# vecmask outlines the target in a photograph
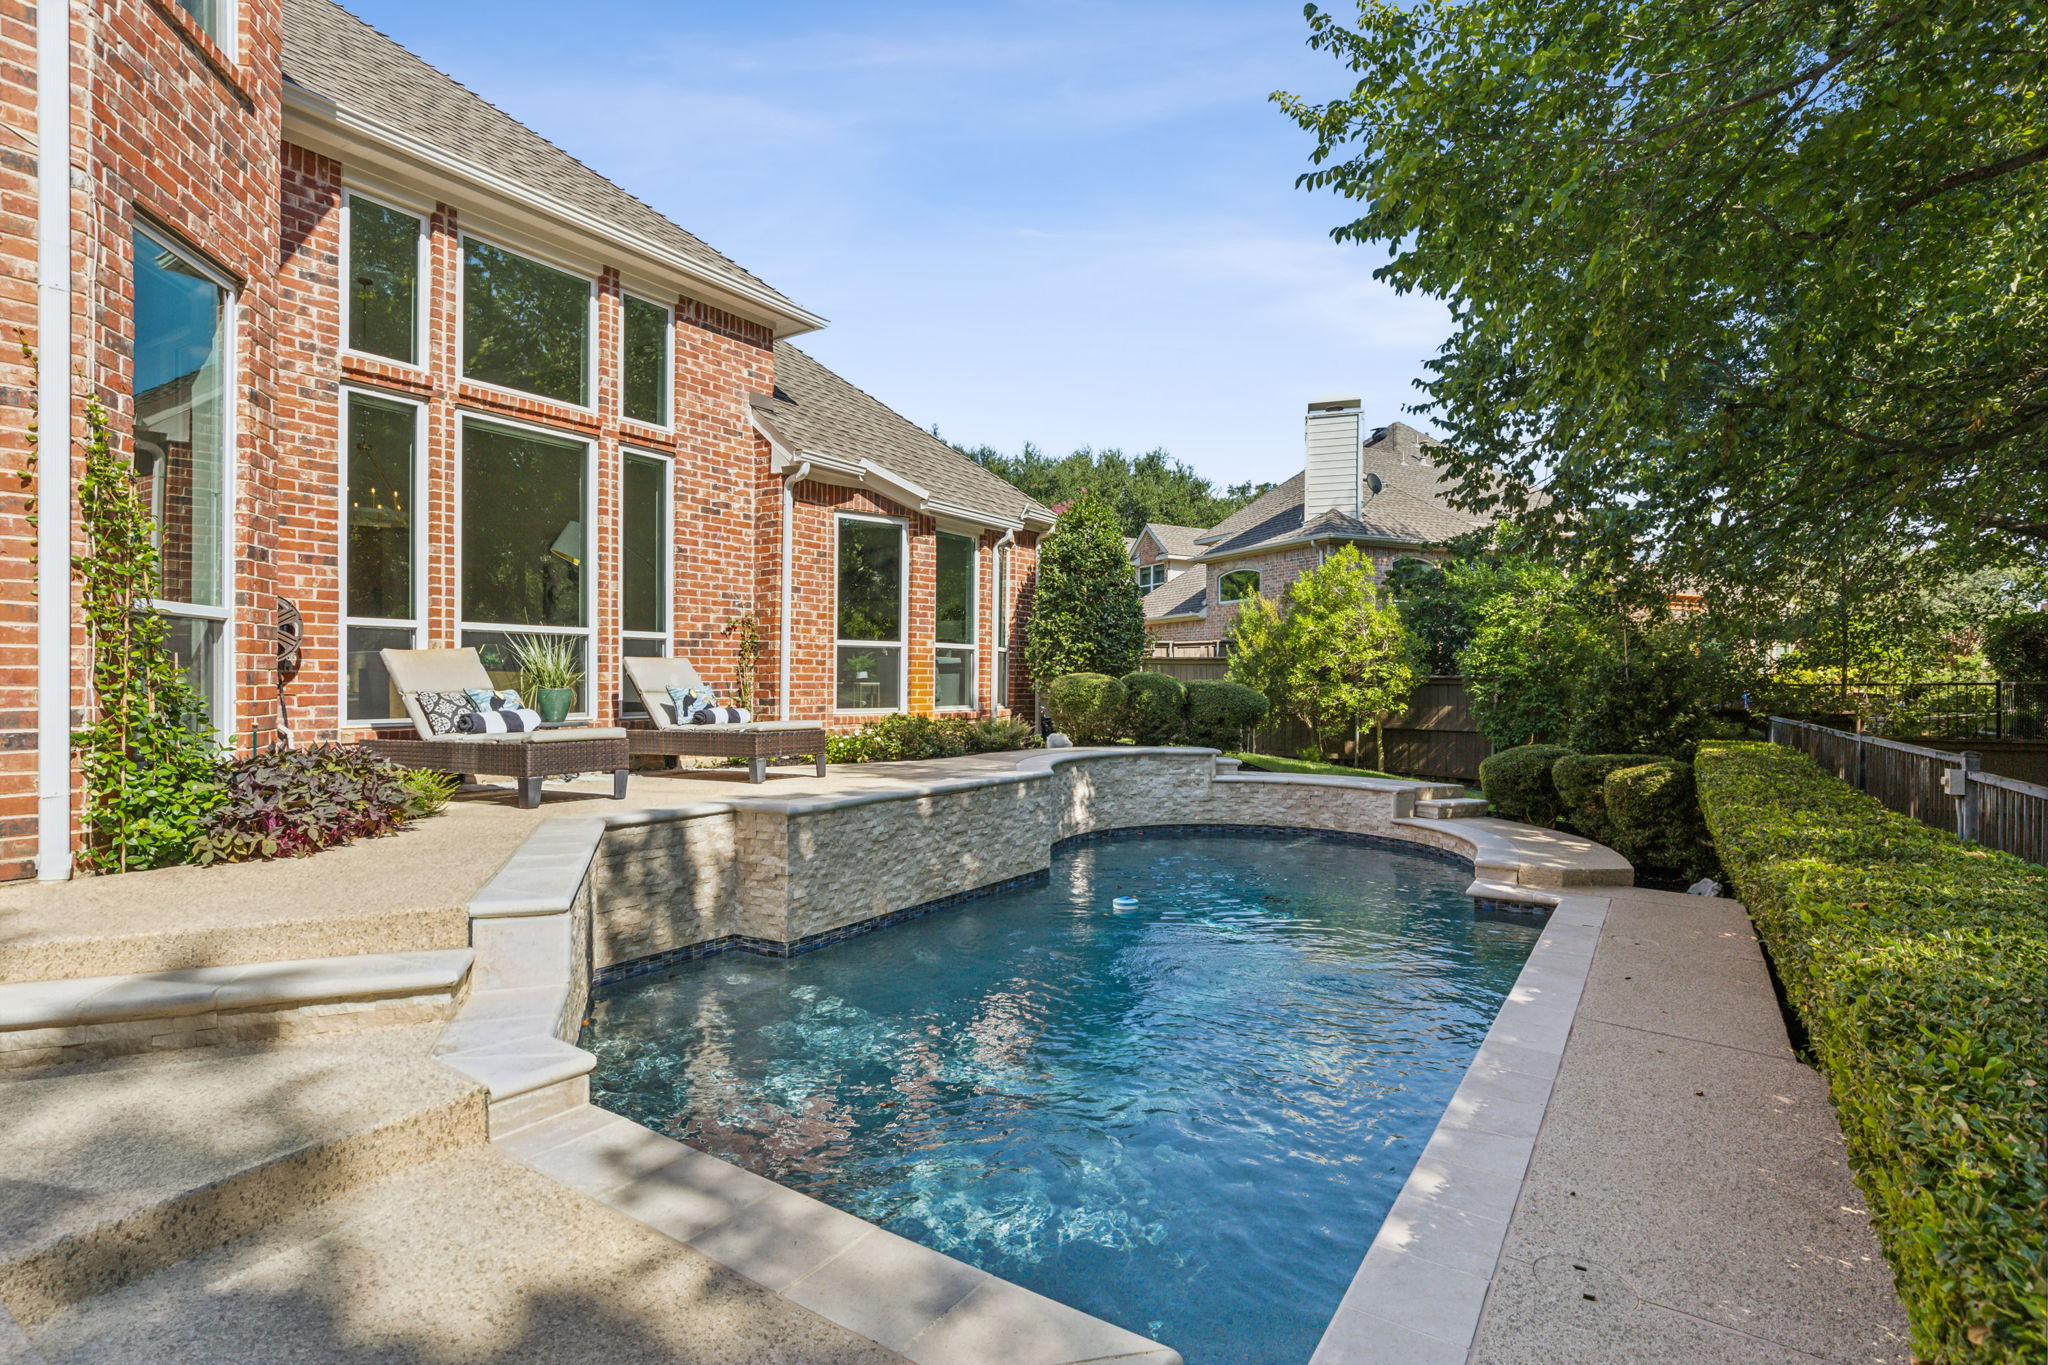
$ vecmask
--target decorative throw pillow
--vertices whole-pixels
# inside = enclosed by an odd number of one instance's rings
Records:
[[[524,703],[520,693],[515,688],[496,691],[482,688],[469,688],[464,691],[474,709],[479,711],[523,708]]]
[[[694,686],[686,688],[671,685],[667,690],[677,724],[693,724],[697,712],[713,704],[715,697],[708,688]]]
[[[479,709],[464,691],[441,692],[421,691],[414,693],[415,700],[427,722],[430,733],[436,735],[459,733],[461,729],[461,717]]]

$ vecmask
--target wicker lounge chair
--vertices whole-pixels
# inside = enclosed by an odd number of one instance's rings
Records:
[[[655,728],[627,730],[634,755],[746,758],[750,783],[765,782],[768,759],[808,754],[814,756],[819,777],[826,774],[826,734],[821,723],[800,721],[756,721],[733,724],[677,724],[667,688],[707,686],[688,660],[671,657],[628,657],[624,661],[627,676],[653,721]]]
[[[543,778],[609,770],[614,774],[614,799],[625,797],[630,759],[626,731],[618,728],[560,727],[510,735],[434,734],[416,699],[416,693],[456,691],[494,686],[474,648],[381,651],[382,659],[416,729],[417,738],[376,738],[363,742],[363,747],[403,766],[455,773],[465,778],[482,775],[516,778],[520,808],[531,809],[539,804]]]

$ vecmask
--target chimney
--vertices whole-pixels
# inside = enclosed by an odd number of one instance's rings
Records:
[[[1361,513],[1362,463],[1361,401],[1358,397],[1340,396],[1316,399],[1308,404],[1306,423],[1306,455],[1304,524],[1333,509],[1354,517]]]

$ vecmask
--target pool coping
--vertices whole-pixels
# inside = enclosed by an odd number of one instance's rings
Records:
[[[553,820],[532,833],[470,905],[477,978],[468,1001],[435,1050],[440,1060],[487,1086],[492,1140],[517,1158],[919,1365],[1079,1365],[1113,1359],[1139,1365],[1182,1365],[1178,1352],[919,1245],[588,1103],[594,1056],[570,1042],[584,996],[572,980],[574,911],[607,828],[722,813],[727,803],[708,802],[612,817]],[[1607,912],[1597,887],[1631,883],[1629,864],[1601,845],[1492,818],[1422,819],[1398,815],[1379,839],[1420,852],[1447,853],[1474,868],[1474,905],[1553,906],[1538,941],[1327,1327],[1310,1365],[1465,1360]],[[1128,748],[1034,754],[1015,771],[917,783],[914,791],[796,799],[793,808],[863,805],[952,790],[1041,779],[1068,761],[1163,752]],[[1429,791],[1444,784],[1237,773],[1220,765],[1211,780]]]

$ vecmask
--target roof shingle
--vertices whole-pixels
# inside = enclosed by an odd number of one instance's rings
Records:
[[[1049,509],[785,341],[775,344],[775,394],[754,396],[754,410],[795,452],[820,454],[845,461],[870,460],[951,503],[1010,522],[1020,522],[1028,515],[1051,521]]]

